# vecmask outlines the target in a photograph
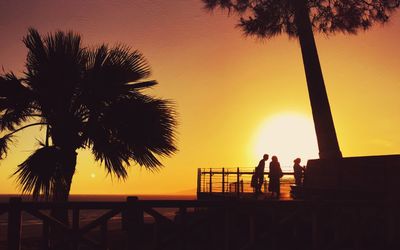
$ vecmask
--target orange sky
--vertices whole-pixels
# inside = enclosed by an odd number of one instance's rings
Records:
[[[43,1],[0,1],[0,32],[0,65],[6,71],[12,70],[18,74],[23,70],[26,52],[21,40],[31,25],[43,33],[58,29],[65,30],[71,29],[82,34],[86,45],[94,45],[102,42],[127,44],[143,52],[153,68],[152,79],[156,79],[160,84],[146,93],[175,100],[179,114],[178,141],[179,152],[175,156],[163,160],[165,167],[159,173],[151,173],[134,165],[130,170],[129,180],[122,182],[106,177],[105,171],[85,151],[79,154],[77,172],[73,180],[72,193],[126,194],[170,194],[194,192],[196,183],[196,168],[201,167],[254,167],[259,159],[255,141],[259,136],[260,127],[282,114],[294,114],[311,119],[311,113],[298,41],[283,36],[267,41],[258,41],[252,38],[245,38],[234,26],[236,20],[218,12],[211,15],[203,11],[201,0],[146,1],[117,0],[57,1]],[[362,32],[356,36],[315,36],[340,146],[344,156],[391,154],[400,153],[400,134],[397,129],[400,122],[400,73],[400,48],[398,44],[400,36],[400,15],[396,14],[388,25],[375,27],[366,33]],[[15,180],[8,177],[34,148],[37,138],[43,138],[43,132],[32,129],[20,134],[18,142],[5,160],[0,162],[0,193],[18,193]],[[281,142],[288,145],[292,143],[316,148],[314,136],[307,139]],[[291,126],[275,131],[278,135],[290,130]],[[278,138],[268,138],[271,146]]]

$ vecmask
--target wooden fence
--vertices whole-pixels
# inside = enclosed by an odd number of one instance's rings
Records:
[[[155,219],[150,242],[153,249],[193,249],[193,245],[203,244],[203,249],[251,249],[257,246],[264,246],[269,249],[284,249],[295,247],[294,242],[304,249],[398,249],[400,236],[398,211],[400,207],[398,202],[390,201],[331,201],[313,200],[309,201],[299,200],[172,200],[139,200],[134,197],[128,197],[126,202],[69,202],[63,203],[25,202],[18,198],[11,198],[8,204],[0,204],[0,213],[8,213],[8,250],[20,250],[22,233],[21,213],[26,212],[43,222],[41,249],[51,249],[51,236],[49,232],[50,227],[61,230],[68,239],[69,249],[76,250],[82,245],[89,246],[93,249],[110,249],[107,239],[108,231],[107,222],[118,214],[122,214],[121,226],[126,235],[126,249],[139,249],[139,237],[144,225],[144,213]],[[56,208],[65,208],[72,211],[72,224],[60,222],[45,211]],[[108,210],[103,214],[85,225],[80,225],[80,210],[101,209]],[[177,213],[173,219],[157,211],[161,208],[177,208]],[[95,228],[100,228],[100,242],[96,242],[86,234]],[[174,247],[166,248],[169,242]]]

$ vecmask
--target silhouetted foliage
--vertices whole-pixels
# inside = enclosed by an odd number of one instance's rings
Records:
[[[355,33],[360,29],[365,30],[369,28],[375,23],[384,23],[388,21],[391,14],[400,4],[400,0],[304,0],[308,6],[311,23],[314,30],[326,34],[339,32],[350,33]],[[218,8],[225,9],[231,12],[237,13],[240,17],[238,25],[246,35],[254,35],[261,38],[269,38],[284,33],[290,36],[297,36],[297,29],[295,19],[295,11],[294,2],[299,0],[203,0],[206,9],[211,10]]]
[[[61,173],[63,164],[62,166],[61,159],[59,149],[55,146],[43,146],[35,151],[35,152],[26,159],[23,163],[19,165],[19,169],[13,174],[18,176],[17,177],[18,182],[22,185],[22,192],[32,192],[32,194],[35,199],[39,197],[41,193],[46,197],[50,197],[55,186],[56,181],[58,180],[57,176],[62,177]],[[66,180],[64,179],[61,181],[66,182]],[[64,182],[63,185],[67,185]]]
[[[126,169],[132,161],[153,171],[163,165],[156,156],[169,156],[176,151],[175,138],[176,117],[173,102],[144,95],[141,91],[157,84],[154,80],[142,81],[150,76],[150,67],[140,52],[121,45],[110,47],[104,44],[94,48],[83,47],[80,35],[70,32],[62,32],[50,33],[43,37],[34,29],[30,29],[23,41],[28,50],[25,77],[19,78],[10,72],[0,76],[0,131],[4,132],[0,140],[0,158],[6,156],[8,148],[16,132],[32,126],[46,126],[46,141],[23,162],[15,173],[24,193],[31,192],[36,198],[43,193],[47,199],[63,200],[67,199],[76,163],[76,150],[80,148],[90,148],[96,160],[102,162],[110,175],[123,179],[127,177]]]

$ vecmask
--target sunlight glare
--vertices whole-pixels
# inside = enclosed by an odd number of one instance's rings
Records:
[[[313,124],[312,119],[300,114],[282,114],[266,119],[261,125],[255,135],[254,142],[254,151],[256,159],[260,159],[265,152],[271,156],[275,154],[278,158],[284,171],[292,171],[293,160],[299,156],[302,160],[301,165],[305,165],[308,159],[313,159],[318,158],[318,152],[317,141]]]

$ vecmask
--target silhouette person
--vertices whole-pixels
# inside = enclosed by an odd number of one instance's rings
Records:
[[[279,198],[280,194],[280,179],[283,175],[278,159],[276,156],[272,156],[272,161],[270,162],[269,169],[269,183],[268,187],[270,192],[272,193],[272,198],[276,193],[276,198]]]
[[[303,168],[300,164],[301,160],[300,158],[296,158],[294,161],[294,165],[293,166],[295,182],[296,186],[300,186],[302,185],[302,181],[304,170],[304,166]]]
[[[255,190],[256,194],[260,194],[262,193],[261,189],[264,182],[264,176],[265,162],[269,159],[269,155],[268,154],[264,154],[262,159],[260,160],[258,165],[255,170]]]

